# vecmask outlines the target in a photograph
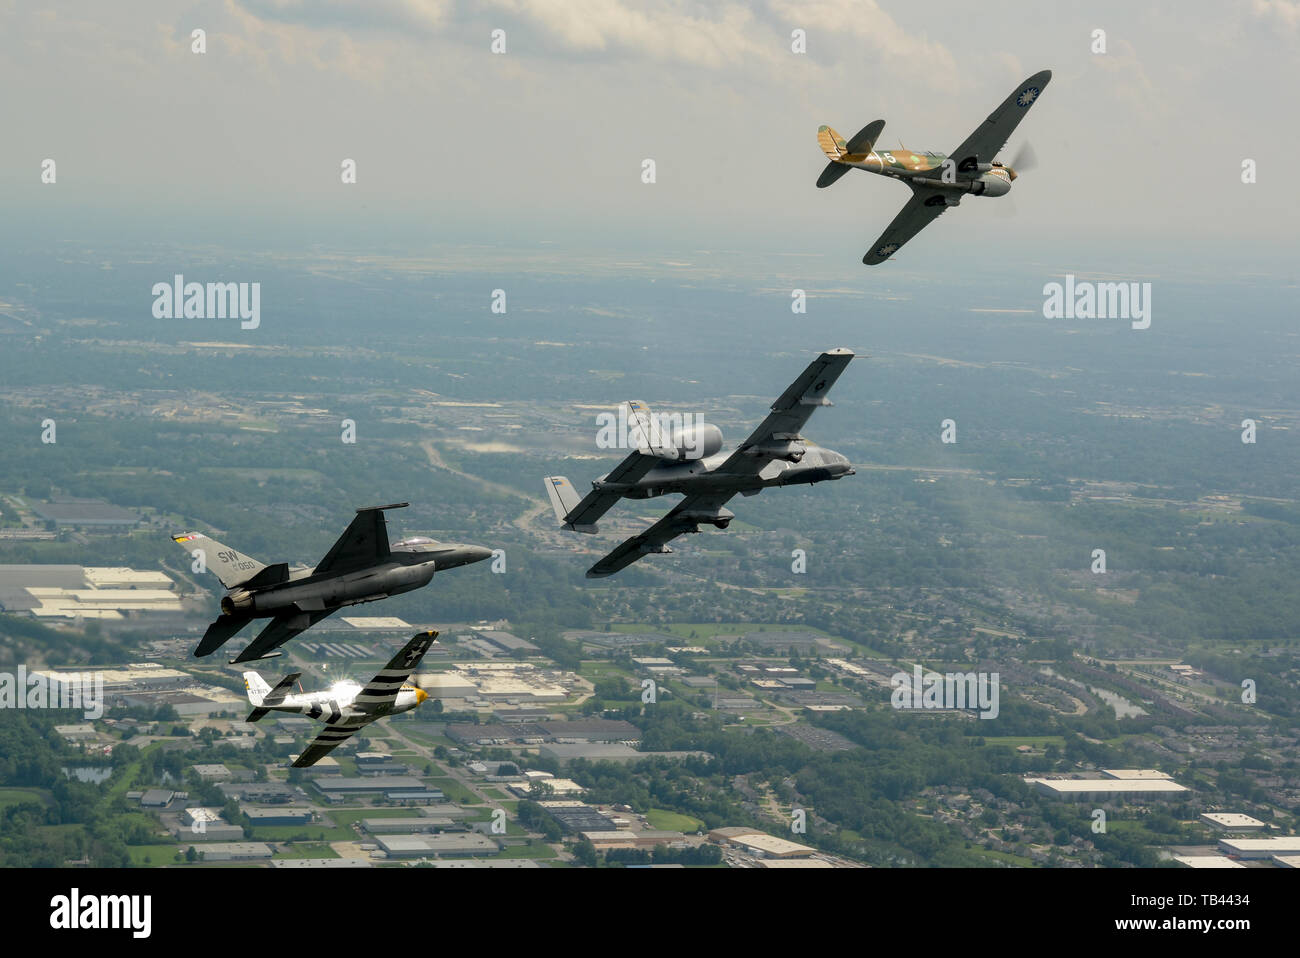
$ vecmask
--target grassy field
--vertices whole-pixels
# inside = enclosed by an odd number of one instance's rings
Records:
[[[37,788],[0,788],[0,808],[27,802],[33,802],[43,805],[48,803],[45,791]]]
[[[651,632],[668,634],[685,639],[695,638],[702,639],[720,635],[728,636],[761,631],[792,631],[805,632],[818,635],[830,635],[821,629],[803,625],[793,626],[768,623],[675,623],[670,625],[655,625],[611,624],[611,631],[632,634]]]
[[[557,857],[554,849],[545,843],[538,842],[531,846],[525,845],[507,847],[498,857],[504,859],[548,859]]]
[[[182,855],[181,846],[174,844],[154,844],[156,845],[132,846],[128,847],[128,854],[133,865],[139,867],[155,867],[163,865],[176,865],[175,855],[180,851]]]
[[[304,825],[265,826],[251,828],[251,841],[271,842],[288,841],[303,838],[314,841],[344,841],[356,839],[356,834],[348,827],[338,825],[331,827],[316,823]]]
[[[661,809],[651,809],[645,813],[647,820],[652,828],[657,830],[676,831],[691,833],[703,828],[704,822],[684,814]]]
[[[1024,745],[1043,750],[1049,744],[1064,748],[1064,736],[1041,735],[1039,736],[982,736],[986,746],[1000,745],[1014,748]]]
[[[282,859],[325,858],[337,858],[341,857],[327,844],[315,843],[297,843],[285,847],[283,851],[278,852],[272,857]]]
[[[426,780],[430,785],[443,791],[449,801],[459,804],[474,804],[479,802],[476,796],[456,780],[449,777],[443,778],[434,777]]]

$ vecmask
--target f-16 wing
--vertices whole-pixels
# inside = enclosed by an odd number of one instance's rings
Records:
[[[382,506],[358,508],[356,515],[348,527],[313,571],[313,576],[344,574],[381,563],[389,557],[390,551],[384,511],[409,506],[406,502]]]
[[[349,738],[364,726],[335,726],[331,725],[322,730],[313,741],[298,757],[293,763],[293,767],[301,768],[313,765],[340,744]]]
[[[598,578],[612,575],[650,553],[670,552],[666,544],[681,534],[698,532],[700,523],[709,523],[724,528],[734,515],[722,506],[735,495],[735,491],[688,495],[673,509],[644,532],[625,541],[589,569],[585,575],[589,578]]]
[[[415,635],[393,658],[357,695],[352,702],[353,707],[366,712],[385,712],[385,706],[391,706],[403,685],[418,667],[421,660],[436,639],[438,631],[427,631]]]
[[[803,440],[800,434],[815,409],[831,403],[824,397],[855,355],[851,350],[840,348],[824,352],[812,362],[772,405],[771,412],[746,440],[736,449],[718,470],[718,475],[756,476],[769,463],[775,459],[797,462],[803,453]]]
[[[863,264],[876,265],[888,259],[900,248],[946,210],[947,204],[943,192],[936,188],[909,184],[914,194],[873,245],[863,257]]]
[[[194,654],[199,657],[209,655],[221,646],[246,626],[252,619],[244,616],[222,614],[210,624],[195,650]]]
[[[264,658],[280,646],[294,638],[335,611],[338,607],[305,611],[293,611],[276,615],[258,635],[235,659],[231,660],[232,664]]]
[[[1052,77],[1051,70],[1044,70],[1023,81],[981,125],[960,145],[948,155],[960,172],[971,172],[974,163],[989,163],[1004,148],[1012,133],[1037,99]]]

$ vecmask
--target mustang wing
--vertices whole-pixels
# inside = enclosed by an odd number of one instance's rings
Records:
[[[1012,133],[1045,88],[1052,76],[1051,70],[1044,70],[1030,77],[1020,84],[1002,103],[949,157],[957,166],[958,170],[965,172],[964,165],[973,162],[991,162],[997,154],[1006,144]]]
[[[427,631],[415,635],[393,658],[358,694],[352,702],[354,707],[367,712],[384,711],[383,707],[392,705],[398,693],[414,671],[438,635],[437,631]]]
[[[723,505],[735,495],[734,491],[687,496],[673,509],[644,532],[623,542],[589,569],[586,575],[589,579],[612,575],[651,552],[670,552],[665,544],[683,533],[699,532],[698,524],[718,515]]]
[[[721,475],[755,476],[771,461],[789,453],[791,443],[802,442],[800,434],[816,407],[830,405],[825,396],[854,356],[849,349],[834,349],[824,352],[812,362],[772,405],[772,411],[747,439],[734,451],[718,470]]]
[[[409,503],[402,502],[383,506],[358,508],[356,515],[345,531],[313,571],[312,576],[343,574],[379,564],[389,557],[390,553],[384,510],[406,507]]]
[[[232,664],[264,658],[277,648],[295,637],[332,613],[336,608],[305,611],[291,611],[277,615],[271,621],[258,635],[231,663]]]
[[[313,765],[340,744],[348,739],[363,726],[327,726],[299,756],[293,763],[293,767],[301,768]]]

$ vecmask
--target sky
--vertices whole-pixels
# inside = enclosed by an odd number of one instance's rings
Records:
[[[622,250],[648,243],[846,251],[854,263],[909,196],[904,186],[855,172],[826,191],[812,186],[825,161],[815,139],[823,122],[848,136],[874,118],[887,120],[881,145],[948,152],[1027,76],[1048,67],[1055,76],[1003,154],[1030,140],[1040,160],[1005,199],[970,198],[928,231],[924,256],[1024,255],[1050,242],[1133,251],[1154,247],[1227,268],[1295,261],[1299,196],[1290,174],[1300,150],[1300,1],[1036,3],[1006,6],[840,0],[693,3],[674,0],[356,0],[214,0],[97,4],[0,0],[0,204],[11,212],[9,234],[89,230],[250,243],[284,232],[288,242],[514,242]],[[357,183],[339,181],[344,158],[357,161]],[[57,184],[41,184],[41,162],[57,162]],[[1257,183],[1240,182],[1245,158],[1257,162]],[[190,50],[195,28],[206,30],[206,54]],[[791,51],[793,30],[806,31],[806,54]],[[656,183],[640,182],[646,158],[656,161]],[[491,52],[493,30],[504,30],[506,53]],[[1093,52],[1096,30],[1105,30],[1106,53]]]

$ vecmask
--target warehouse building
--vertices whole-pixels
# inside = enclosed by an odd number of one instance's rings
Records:
[[[1237,832],[1242,831],[1261,831],[1267,827],[1266,823],[1251,816],[1239,813],[1202,813],[1199,817],[1204,822],[1220,830]]]
[[[1224,838],[1219,840],[1218,849],[1225,854],[1243,860],[1266,859],[1276,856],[1300,855],[1300,836],[1279,836],[1264,838]]]
[[[1043,794],[1067,800],[1090,800],[1103,801],[1110,800],[1166,798],[1187,793],[1189,789],[1167,778],[1147,779],[1123,779],[1107,778],[1085,779],[1056,779],[1030,778],[1025,780]]]
[[[376,846],[390,858],[453,857],[497,854],[500,850],[498,843],[479,833],[460,833],[433,835],[376,835]]]

